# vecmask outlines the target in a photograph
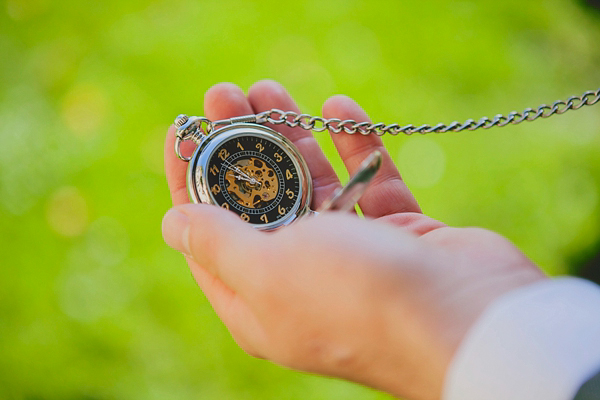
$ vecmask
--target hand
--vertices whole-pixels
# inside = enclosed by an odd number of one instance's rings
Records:
[[[489,304],[504,293],[545,278],[543,273],[509,242],[497,234],[478,228],[451,228],[422,214],[378,137],[340,134],[331,136],[350,174],[372,150],[379,149],[385,157],[380,171],[359,203],[366,220],[351,214],[331,213],[304,219],[274,233],[258,232],[231,212],[210,205],[186,205],[185,164],[173,155],[174,129],[170,127],[165,150],[167,176],[175,207],[167,213],[163,223],[163,234],[168,244],[185,254],[194,277],[238,344],[250,354],[296,369],[345,378],[398,395],[414,399],[436,399],[440,397],[445,372],[455,351],[470,327]],[[282,86],[270,81],[254,84],[247,97],[232,84],[220,84],[209,90],[205,98],[205,116],[214,120],[276,108],[299,111]],[[307,160],[315,188],[313,210],[341,184],[309,131],[277,126],[278,130],[293,141]],[[325,102],[323,116],[366,121],[368,117],[360,107],[347,97],[337,96]]]

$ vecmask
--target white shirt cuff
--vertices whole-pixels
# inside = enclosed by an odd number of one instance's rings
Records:
[[[600,287],[586,280],[575,278],[560,278],[536,283],[510,292],[498,299],[487,309],[470,330],[457,351],[447,372],[443,396],[443,400],[486,400],[497,399],[507,400],[572,400],[581,385],[600,369]]]

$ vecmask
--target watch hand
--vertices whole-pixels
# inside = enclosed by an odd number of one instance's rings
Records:
[[[227,161],[224,161],[224,163],[228,169],[238,173],[239,175],[234,176],[239,179],[245,180],[254,185],[258,184],[259,186],[259,190],[262,186],[262,182],[253,177],[251,177],[243,171],[242,171],[240,167],[234,165]]]
[[[231,164],[227,162],[223,162],[228,164],[226,164],[226,166],[228,169],[238,173],[243,176],[248,180],[253,179],[244,172],[237,166]]]
[[[249,182],[252,184],[255,184],[257,181],[253,178],[251,178],[247,176],[238,175],[234,175],[235,178]]]
[[[240,169],[239,167],[235,167],[235,170],[234,171],[245,177],[247,179],[251,179],[251,177]]]

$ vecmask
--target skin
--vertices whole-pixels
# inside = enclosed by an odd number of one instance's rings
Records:
[[[232,212],[209,205],[188,204],[185,179],[186,163],[177,159],[173,152],[175,127],[170,126],[165,147],[166,174],[174,205],[163,220],[163,235],[168,244],[185,255],[193,275],[215,310],[241,348],[250,354],[291,368],[355,381],[408,399],[440,399],[445,373],[458,347],[469,329],[490,303],[511,290],[547,278],[528,258],[502,236],[480,228],[453,228],[423,215],[378,136],[336,134],[332,139],[350,175],[371,151],[378,148],[384,156],[383,166],[358,204],[366,218],[353,214],[330,213],[304,219],[273,233],[257,232]],[[215,85],[205,95],[205,116],[213,120],[254,113],[274,108],[300,111],[282,85],[272,81],[261,81],[252,86],[246,96],[238,86],[227,83]],[[308,162],[315,189],[312,208],[316,209],[341,183],[310,132],[296,128],[272,126],[293,141]],[[352,99],[335,95],[323,105],[323,117],[369,121],[368,116]],[[194,146],[186,143],[188,153]]]

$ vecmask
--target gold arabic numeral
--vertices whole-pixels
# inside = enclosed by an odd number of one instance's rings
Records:
[[[221,206],[223,208],[229,210],[230,208],[229,204],[227,203],[222,203]]]
[[[283,158],[280,154],[276,152],[275,154],[274,152],[274,156],[277,162],[281,162]]]
[[[289,169],[286,169],[286,177],[288,180],[293,178],[293,176]]]
[[[294,197],[294,193],[289,189],[287,189],[285,193],[288,197],[290,199],[292,199]]]
[[[219,151],[218,156],[220,159],[224,161],[226,158],[230,156],[230,153],[225,149],[223,149]]]
[[[236,146],[243,151],[245,150],[244,148],[239,141],[236,143]]]
[[[260,153],[261,152],[264,150],[264,146],[260,143],[258,143],[257,142],[256,147]]]
[[[221,190],[220,186],[218,184],[214,184],[211,189],[211,190],[214,195],[218,194]]]
[[[218,174],[219,170],[216,165],[214,165],[210,168],[210,172],[215,176]]]
[[[268,223],[268,219],[266,214],[262,214],[260,218],[260,220],[264,222],[264,223]]]
[[[284,215],[286,213],[286,209],[280,205],[278,207],[278,211],[280,215]]]
[[[246,213],[242,213],[240,216],[240,218],[244,221],[248,222],[250,219],[250,218]]]

